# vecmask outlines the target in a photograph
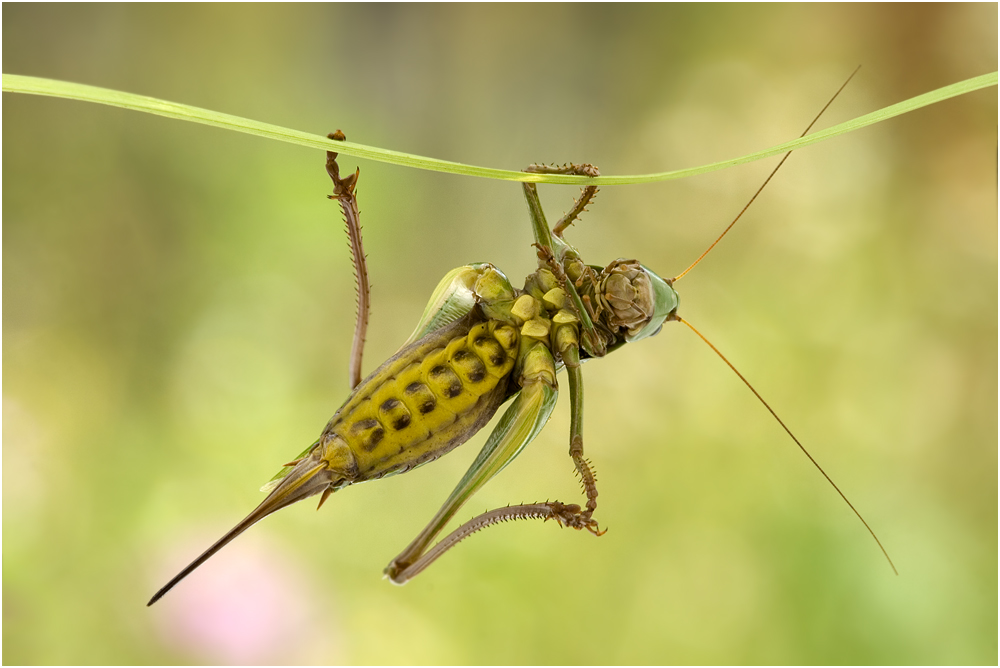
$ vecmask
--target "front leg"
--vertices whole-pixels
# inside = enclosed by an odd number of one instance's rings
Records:
[[[563,236],[563,232],[586,210],[586,206],[591,202],[598,191],[598,186],[588,185],[583,188],[573,207],[563,216],[552,230],[552,234],[561,240]],[[593,177],[601,176],[596,166],[588,164],[572,164],[560,166],[532,164],[525,171],[531,173],[566,174]]]
[[[539,251],[540,267],[549,268],[551,263],[557,263],[559,267],[551,267],[558,276],[564,274],[562,263],[568,252],[578,255],[560,236],[554,239],[545,217],[534,183],[523,183],[523,189],[529,211],[533,232]],[[581,333],[585,350],[593,356],[600,357],[606,353],[606,345],[603,338],[598,332],[588,309],[572,280],[564,280],[563,286],[573,305],[580,320]],[[531,165],[525,170],[529,172],[579,173],[583,175],[593,175],[587,170],[597,170],[590,165],[571,165],[560,168],[536,165]],[[581,211],[589,197],[585,190],[577,204]]]

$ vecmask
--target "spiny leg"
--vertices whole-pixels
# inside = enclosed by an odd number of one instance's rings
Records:
[[[577,345],[571,345],[561,352],[569,381],[571,408],[570,443],[569,453],[579,474],[587,499],[585,517],[588,521],[596,510],[598,493],[596,485],[596,479],[588,461],[583,457],[583,405],[584,401],[582,372],[580,364],[579,349]],[[598,536],[604,532],[594,531]]]
[[[360,170],[344,178],[340,177],[336,152],[327,151],[326,169],[334,184],[334,193],[328,197],[339,201],[345,220],[354,267],[357,293],[357,318],[349,365],[349,388],[354,389],[361,382],[361,364],[368,323],[370,291],[366,259],[363,248],[361,235],[360,214],[355,193],[355,188],[360,174]],[[337,141],[345,141],[346,137],[342,131],[338,130],[334,133],[329,134],[328,138]]]
[[[579,505],[556,502],[544,502],[542,503],[517,505],[494,509],[477,516],[456,529],[416,559],[405,570],[389,576],[393,582],[401,585],[412,579],[458,543],[475,533],[490,526],[504,522],[526,519],[541,519],[545,522],[553,518],[561,527],[571,527],[577,529],[587,529],[596,535],[601,535],[605,532],[597,530],[597,523],[588,518]]]
[[[561,261],[567,251],[575,252],[559,237],[554,241],[538,196],[536,184],[523,182],[523,190],[528,208],[534,236],[539,252],[540,267],[552,269],[557,277],[561,277],[561,282],[570,298],[579,318],[586,349],[594,356],[603,356],[604,352],[603,340],[597,331],[591,316],[592,309],[588,309],[572,281],[566,280]],[[585,168],[596,171],[591,165],[555,167],[540,165],[531,165],[525,171],[545,172],[547,170],[581,170]]]
[[[559,221],[552,229],[552,234],[562,240],[564,231],[585,211],[587,206],[598,192],[597,186],[589,185],[583,188],[573,207]],[[596,177],[600,175],[598,167],[588,164],[572,164],[559,166],[532,164],[523,171],[531,173],[563,174]]]

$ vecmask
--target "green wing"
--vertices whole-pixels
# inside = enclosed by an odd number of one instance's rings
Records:
[[[482,303],[484,308],[496,310],[496,315],[492,311],[488,314],[503,316],[505,307],[513,298],[514,292],[506,277],[490,263],[477,263],[459,267],[446,274],[433,293],[414,331],[400,349],[404,348],[422,338],[455,322],[469,313],[477,303]],[[291,465],[286,466],[260,489],[264,492],[271,492],[292,469]],[[305,457],[319,441],[304,450],[295,460]]]

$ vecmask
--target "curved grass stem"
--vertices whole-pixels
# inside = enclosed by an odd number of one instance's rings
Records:
[[[346,155],[415,168],[499,180],[539,183],[590,185],[622,185],[657,182],[698,175],[758,160],[813,144],[951,98],[998,84],[998,73],[993,72],[940,88],[802,138],[747,155],[698,167],[638,175],[587,177],[558,174],[544,174],[488,168],[421,156],[349,142],[334,142],[326,137],[240,117],[150,97],[92,86],[36,77],[8,74],[2,74],[2,90],[8,92],[58,97],[109,105],[245,133],[326,151],[335,150]]]

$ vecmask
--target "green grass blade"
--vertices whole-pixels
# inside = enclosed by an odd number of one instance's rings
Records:
[[[602,177],[590,180],[607,185],[644,183],[688,177],[766,158],[817,143],[948,99],[989,87],[998,85],[998,72],[993,72],[940,88],[854,119],[779,145],[741,157],[694,168],[665,172],[641,175]]]
[[[501,180],[542,183],[620,185],[656,182],[688,177],[758,160],[813,144],[960,95],[998,84],[998,73],[994,72],[944,87],[795,140],[744,156],[699,167],[648,174],[591,178],[553,174],[535,174],[481,167],[409,154],[350,142],[331,141],[325,137],[231,115],[149,97],[86,85],[34,77],[3,74],[2,91],[65,98],[104,104],[250,134],[326,151],[333,150],[356,157],[421,169]]]

